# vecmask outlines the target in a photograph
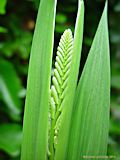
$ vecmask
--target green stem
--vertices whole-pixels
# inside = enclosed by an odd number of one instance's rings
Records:
[[[52,119],[51,122],[50,137],[49,146],[50,151],[49,160],[54,160],[54,151],[55,153],[54,146],[54,131],[55,123],[55,119]]]
[[[54,119],[51,119],[51,125],[50,136],[49,147],[50,151],[49,160],[54,160],[55,149],[54,146],[54,135],[55,131],[54,127],[55,129],[55,125],[57,121],[57,120],[61,113],[60,111],[57,111]]]

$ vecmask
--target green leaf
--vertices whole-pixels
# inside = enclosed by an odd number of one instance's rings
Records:
[[[7,106],[10,111],[9,113],[13,118],[17,120],[18,119],[19,121],[20,117],[20,114],[22,110],[21,105],[21,101],[19,97],[19,93],[22,88],[20,81],[12,64],[9,62],[3,59],[0,59],[0,91],[1,97],[4,102]]]
[[[105,156],[107,153],[108,136],[109,126],[110,101],[110,62],[108,33],[107,18],[107,2],[95,36],[91,49],[89,54],[84,68],[78,85],[76,93],[75,100],[74,108],[72,117],[71,134],[69,141],[70,142],[67,159],[72,160],[86,159],[82,156]]]
[[[120,75],[112,75],[111,84],[112,87],[115,88],[120,89],[120,82],[119,84],[120,80]]]
[[[27,94],[25,108],[24,122],[23,131],[23,140],[22,147],[21,160],[44,160],[46,159],[48,143],[48,120],[49,98],[50,81],[51,77],[51,65],[53,45],[53,41],[55,17],[56,4],[56,0],[41,0],[37,18],[36,26],[33,41],[30,60],[28,77],[27,88]]]
[[[0,0],[0,14],[5,14],[6,12],[5,8],[7,3],[7,0]]]
[[[62,24],[66,23],[67,19],[66,15],[62,14],[63,13],[58,13],[56,16],[56,23],[58,23]]]
[[[0,126],[0,150],[1,150],[14,157],[14,156],[18,156],[20,153],[20,149],[22,138],[22,130],[20,125],[14,124],[3,124],[1,125]]]
[[[62,118],[60,130],[58,138],[58,143],[56,147],[56,151],[55,158],[57,160],[66,160],[67,153],[69,140],[70,126],[71,119],[72,115],[73,102],[76,88],[77,84],[77,80],[78,76],[79,68],[81,53],[82,44],[83,34],[83,28],[84,10],[84,5],[83,1],[80,0],[79,3],[78,13],[76,23],[74,37],[73,51],[71,67],[68,80],[68,85],[66,91],[66,97],[64,101],[64,105],[62,113]]]
[[[10,40],[9,40],[4,43],[5,42],[1,43],[0,50],[1,53],[5,55],[4,56],[8,57],[12,57],[15,53],[16,55],[16,50],[17,52],[22,59],[28,59],[30,51],[30,47],[32,39],[32,34],[29,32],[25,31],[21,31],[19,34],[18,38],[14,38],[16,39],[12,41]]]
[[[120,135],[120,123],[116,122],[116,121],[111,119],[110,124],[110,132],[111,134]]]
[[[7,29],[3,27],[0,26],[0,33],[6,33],[7,31]]]

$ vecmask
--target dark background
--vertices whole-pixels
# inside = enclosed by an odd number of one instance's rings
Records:
[[[23,118],[24,102],[26,91],[26,87],[28,67],[29,58],[32,39],[35,23],[39,1],[40,0],[0,0],[0,160],[20,160],[20,148],[22,136],[22,122]],[[111,61],[111,112],[109,137],[108,148],[108,155],[116,155],[116,159],[120,160],[120,155],[119,157],[120,149],[120,0],[109,0],[109,29],[110,39]],[[81,72],[84,64],[99,22],[104,6],[106,0],[85,0],[85,15],[84,34],[84,38],[82,56],[80,72]],[[74,31],[74,26],[76,18],[77,10],[77,0],[59,0],[57,8],[56,24],[55,33],[55,37],[54,56],[61,35],[65,29],[70,28]]]

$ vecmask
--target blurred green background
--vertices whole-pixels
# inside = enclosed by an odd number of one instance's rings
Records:
[[[22,136],[22,127],[24,104],[26,92],[26,86],[28,69],[28,65],[31,45],[33,33],[34,30],[39,0],[0,0],[0,160],[20,160],[20,148]],[[120,0],[109,0],[109,28],[110,38],[111,60],[111,109],[110,128],[108,150],[108,155],[115,155],[116,159],[120,160],[120,95]],[[85,0],[85,22],[83,50],[82,53],[81,67],[80,72],[82,69],[84,64],[89,50],[99,21],[101,16],[105,1],[106,0]],[[59,0],[57,8],[56,24],[55,33],[55,38],[54,55],[61,35],[66,28],[71,28],[74,32],[74,24],[76,19],[77,9],[77,0]]]

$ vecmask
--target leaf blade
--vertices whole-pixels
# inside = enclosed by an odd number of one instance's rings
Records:
[[[20,120],[20,115],[22,111],[22,106],[21,108],[22,104],[21,101],[19,97],[19,93],[23,87],[22,86],[19,78],[13,65],[9,62],[8,61],[1,58],[0,61],[0,90],[1,98],[4,102],[8,108],[9,112],[9,115],[15,120]]]
[[[68,150],[69,138],[70,128],[71,118],[72,116],[73,102],[75,94],[76,87],[77,85],[77,81],[79,69],[80,60],[81,56],[82,43],[83,37],[83,33],[84,15],[84,2],[80,0],[79,0],[78,11],[76,22],[74,37],[73,52],[71,66],[71,68],[68,81],[68,87],[66,99],[64,105],[65,106],[63,112],[61,125],[60,132],[58,138],[58,143],[56,149],[55,159],[58,160],[65,160],[68,158],[66,158]],[[64,148],[63,146],[64,143]]]
[[[18,156],[20,153],[20,149],[22,138],[22,131],[21,126],[17,124],[12,124],[8,123],[6,124],[1,124],[0,127],[0,150],[4,151],[10,155],[14,157]],[[14,138],[14,142],[13,140]]]
[[[110,95],[110,68],[109,45],[108,35],[107,16],[107,2],[100,22],[89,54],[79,82],[78,87],[76,93],[75,104],[74,108],[72,125],[70,140],[70,146],[67,158],[71,160],[77,159],[84,159],[84,155],[86,158],[90,156],[104,156],[106,155],[107,147],[107,142],[109,127],[109,117]]]
[[[24,124],[23,131],[23,137],[22,150],[21,159],[24,160],[31,160],[36,159],[45,160],[46,158],[47,152],[48,126],[48,110],[49,100],[48,102],[49,97],[50,79],[52,52],[53,48],[54,30],[55,16],[56,4],[56,0],[49,0],[49,2],[46,0],[41,0],[37,18],[36,27],[34,35],[31,53],[30,61],[28,79],[27,90],[27,94],[25,108]]]

